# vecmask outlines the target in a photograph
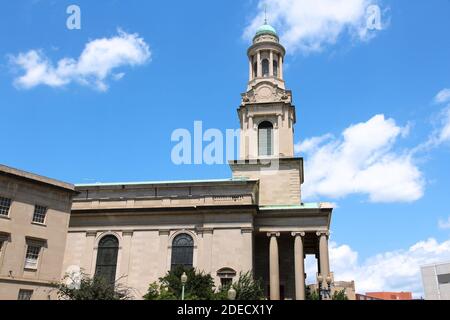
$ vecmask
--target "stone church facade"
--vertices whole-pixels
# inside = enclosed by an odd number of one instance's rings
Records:
[[[100,184],[75,186],[80,194],[74,198],[63,270],[78,266],[91,275],[104,269],[106,275],[136,290],[138,298],[146,293],[149,284],[163,276],[175,265],[187,265],[211,274],[214,278],[217,286],[238,276],[240,272],[254,271],[255,277],[262,279],[267,297],[271,299],[305,299],[305,278],[304,261],[305,255],[314,255],[318,260],[318,268],[322,287],[328,287],[332,279],[329,263],[328,244],[332,207],[327,204],[301,202],[301,186],[304,180],[303,159],[294,157],[294,129],[296,114],[291,92],[286,89],[283,73],[285,50],[273,28],[265,23],[258,31],[248,52],[249,64],[249,82],[238,111],[241,128],[240,159],[229,163],[233,177],[227,180]],[[106,261],[107,266],[101,265],[112,249],[112,261]],[[115,249],[101,247],[104,239]]]
[[[182,265],[212,274],[217,288],[237,279],[241,272],[252,271],[256,278],[262,279],[266,295],[270,300],[289,299],[305,300],[305,255],[314,255],[317,259],[317,280],[322,289],[328,289],[333,281],[329,263],[328,242],[332,211],[332,206],[325,203],[303,203],[301,196],[301,187],[304,181],[303,159],[294,156],[294,126],[297,119],[291,91],[286,89],[283,71],[285,52],[274,29],[266,23],[258,30],[248,51],[249,65],[249,83],[238,110],[241,129],[239,159],[230,162],[231,178],[222,180],[149,182],[75,185],[75,196],[69,186],[69,199],[73,199],[66,238],[59,241],[57,245],[65,244],[59,269],[52,279],[64,276],[68,272],[80,270],[92,276],[100,275],[112,282],[118,281],[132,290],[138,300],[147,292],[148,286],[173,268]],[[0,234],[15,237],[9,230]],[[4,195],[0,184],[0,196],[12,198],[12,196]],[[54,242],[45,242],[49,251]],[[43,233],[39,238],[43,241],[48,237]],[[36,257],[42,265],[45,257]]]

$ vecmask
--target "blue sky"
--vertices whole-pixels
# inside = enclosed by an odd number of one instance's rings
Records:
[[[450,194],[450,144],[445,134],[449,100],[445,90],[450,87],[450,43],[448,39],[450,2],[446,0],[422,1],[387,1],[349,0],[334,11],[330,0],[206,1],[67,1],[22,0],[2,2],[0,12],[0,100],[2,149],[0,163],[74,183],[221,178],[231,177],[227,165],[177,166],[171,162],[171,133],[178,128],[192,129],[194,121],[201,120],[205,128],[238,128],[237,108],[248,79],[246,51],[249,45],[248,36],[262,20],[263,3],[267,2],[270,22],[277,28],[288,50],[285,75],[287,85],[293,92],[297,109],[296,142],[311,171],[305,173],[318,187],[309,186],[309,201],[329,201],[337,204],[333,219],[332,251],[336,272],[344,281],[355,277],[360,290],[411,290],[420,296],[421,286],[418,265],[435,261],[450,260],[449,213],[446,203]],[[377,144],[371,137],[386,134],[385,139],[349,171],[355,180],[332,182],[335,172],[347,172],[341,167],[355,160],[342,150],[356,141],[347,141],[343,132],[351,132],[358,123],[363,145]],[[98,39],[111,40],[130,45],[131,54],[122,54],[119,59],[83,65],[78,58],[88,44],[99,44]],[[364,30],[365,9],[374,3],[381,8],[382,30]],[[81,9],[81,30],[68,30],[66,7],[76,3]],[[25,66],[34,57],[39,66],[52,66],[41,78],[22,78],[27,70]],[[64,58],[72,58],[69,73],[57,70],[56,63]],[[328,169],[317,157],[323,153],[330,157]],[[330,5],[330,10],[323,12],[314,5],[320,2]],[[379,162],[386,164],[378,171],[370,170]],[[394,164],[400,164],[406,171],[398,173]],[[314,147],[303,149],[305,141],[310,141]],[[320,143],[314,143],[313,137],[325,137]],[[108,74],[101,74],[103,65]],[[351,149],[360,155],[361,149]],[[384,194],[378,191],[387,188]]]

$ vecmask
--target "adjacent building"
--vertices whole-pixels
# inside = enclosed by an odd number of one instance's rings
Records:
[[[424,266],[421,268],[422,278],[425,296],[425,300],[450,300],[450,262],[445,263],[441,263]]]
[[[40,176],[0,165],[0,299],[16,300],[43,299],[56,299],[52,283],[60,281],[72,201],[72,197],[76,194],[73,185]]]
[[[366,296],[377,299],[382,300],[413,300],[412,292],[368,292],[370,293],[366,293]]]

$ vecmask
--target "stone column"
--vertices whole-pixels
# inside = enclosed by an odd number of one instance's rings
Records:
[[[270,238],[269,259],[269,263],[270,285],[270,300],[280,300],[280,286],[279,263],[279,254],[277,238],[281,235],[279,234],[281,233],[274,232],[266,234]]]
[[[329,258],[328,243],[329,232],[327,231],[320,231],[316,233],[319,238],[319,250],[320,268],[320,272],[323,277],[325,282],[326,279],[330,274]]]
[[[269,67],[269,75],[272,77],[274,77],[274,72],[273,63],[274,61],[273,52],[274,51],[270,50]]]
[[[257,53],[257,77],[262,77],[262,70],[261,57],[261,53],[259,50]]]
[[[283,57],[280,53],[279,58],[279,78],[282,79],[284,78],[283,71]]]
[[[294,254],[295,276],[296,300],[305,300],[305,277],[304,254],[304,250],[303,239],[305,236],[305,232],[293,232],[292,235],[295,239],[294,246]]]

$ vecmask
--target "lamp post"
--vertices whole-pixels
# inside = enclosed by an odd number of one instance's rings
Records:
[[[184,272],[181,277],[182,289],[182,295],[181,300],[184,300],[185,296],[185,285],[188,279],[188,278],[185,272]]]
[[[317,279],[319,291],[320,296],[322,300],[327,300],[331,299],[331,288],[332,278],[329,274],[328,276],[324,278],[321,274],[317,274]]]
[[[231,288],[228,291],[228,299],[231,300],[235,300],[236,298],[237,293],[235,289],[233,287],[229,287]]]

